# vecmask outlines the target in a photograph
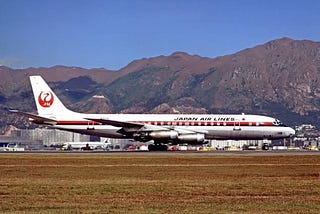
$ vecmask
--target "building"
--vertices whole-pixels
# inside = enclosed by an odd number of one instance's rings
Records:
[[[219,148],[234,147],[243,148],[244,145],[249,146],[256,146],[262,148],[263,144],[265,144],[265,143],[269,145],[273,141],[269,140],[210,140],[208,145],[211,147]]]
[[[36,150],[43,149],[43,145],[42,142],[28,139],[13,137],[6,136],[0,135],[0,147],[5,147],[9,144],[14,145],[18,145],[16,146],[22,147],[28,150]]]
[[[85,142],[90,141],[90,136],[86,135],[82,135],[77,133],[69,132],[56,129],[37,128],[35,129],[26,129],[14,130],[10,133],[13,138],[26,139],[33,141],[42,141],[43,145],[48,146],[57,145],[62,144],[66,142]]]

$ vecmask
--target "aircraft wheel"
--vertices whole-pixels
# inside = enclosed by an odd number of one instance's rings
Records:
[[[168,147],[167,149],[167,145],[163,144],[161,145],[160,146],[160,151],[167,151]]]
[[[154,144],[150,144],[149,146],[148,144],[148,150],[151,151],[156,151],[155,148],[156,150],[155,146],[156,147]]]
[[[167,145],[163,144],[151,144],[148,146],[148,150],[151,151],[167,151]]]

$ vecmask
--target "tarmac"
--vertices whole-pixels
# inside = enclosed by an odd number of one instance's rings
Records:
[[[259,150],[253,150],[231,151],[151,151],[153,152],[147,151],[66,151],[44,150],[36,150],[32,151],[23,151],[17,152],[19,151],[12,152],[6,151],[0,152],[0,155],[11,154],[22,154],[20,155],[26,154],[30,155],[31,154],[62,154],[66,155],[71,154],[84,154],[91,155],[95,154],[108,155],[118,155],[122,154],[131,155],[176,155],[210,155],[214,156],[221,155],[227,156],[228,155],[232,156],[234,155],[239,156],[243,155],[246,156],[250,155],[255,156],[271,156],[276,155],[274,156],[293,155],[320,155],[320,151],[300,150],[269,150],[265,151]]]

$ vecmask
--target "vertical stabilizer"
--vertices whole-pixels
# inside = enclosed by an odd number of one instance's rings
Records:
[[[51,89],[41,76],[30,76],[30,80],[34,96],[35,101],[39,115],[50,116],[52,116],[61,115],[72,111],[67,109]]]

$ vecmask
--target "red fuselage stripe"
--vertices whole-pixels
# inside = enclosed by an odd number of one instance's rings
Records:
[[[146,121],[132,121],[130,122],[145,124],[164,126],[277,126],[270,122],[222,122],[224,121],[218,122],[212,122],[200,121],[202,122],[196,121]],[[100,123],[93,121],[57,121],[57,125],[100,125]]]

